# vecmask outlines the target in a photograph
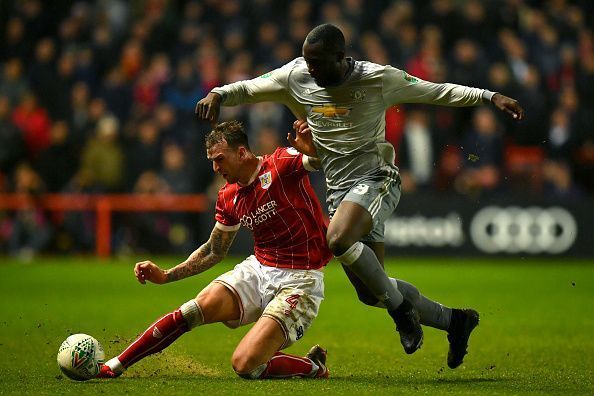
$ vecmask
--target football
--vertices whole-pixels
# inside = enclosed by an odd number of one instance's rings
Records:
[[[102,345],[93,337],[86,334],[76,334],[69,336],[61,345],[57,357],[58,364],[61,370],[68,378],[78,381],[84,381],[95,377],[99,372],[101,366],[104,362],[105,355]]]

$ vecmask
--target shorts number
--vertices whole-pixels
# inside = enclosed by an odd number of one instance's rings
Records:
[[[291,311],[297,306],[298,302],[298,301],[301,296],[297,294],[294,294],[285,299],[285,301],[289,304],[289,308],[284,311],[285,315],[290,315]]]

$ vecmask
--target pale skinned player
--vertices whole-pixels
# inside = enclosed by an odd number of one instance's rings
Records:
[[[326,178],[328,206],[331,218],[327,234],[328,243],[334,255],[342,264],[361,301],[366,304],[384,306],[395,324],[406,353],[414,353],[423,343],[421,323],[447,331],[449,344],[448,365],[452,368],[458,367],[463,361],[470,335],[479,322],[479,314],[471,309],[450,309],[425,298],[411,285],[389,278],[383,269],[384,251],[384,222],[396,208],[400,198],[400,178],[398,168],[394,165],[395,149],[385,138],[385,110],[391,106],[403,103],[420,103],[453,106],[474,106],[489,102],[519,121],[525,112],[516,100],[487,90],[446,83],[441,84],[424,81],[396,68],[345,57],[345,40],[341,30],[329,23],[312,28],[302,46],[302,56],[271,72],[254,79],[240,81],[216,88],[196,103],[197,118],[216,122],[222,106],[271,101],[285,104],[299,120],[307,121],[313,137],[314,147]]]
[[[164,349],[185,332],[202,325],[221,322],[233,328],[255,322],[233,353],[231,361],[233,369],[239,376],[247,379],[301,377],[327,378],[326,351],[316,344],[304,358],[279,352],[302,337],[316,316],[324,295],[323,275],[322,270],[332,256],[326,243],[322,209],[311,187],[307,173],[320,167],[317,159],[302,155],[294,148],[280,148],[270,155],[258,157],[250,151],[246,136],[240,123],[234,121],[218,124],[206,138],[207,155],[213,164],[213,170],[221,175],[227,182],[219,192],[215,217],[216,221],[209,240],[178,265],[165,271],[152,261],[143,261],[135,264],[134,273],[140,283],[150,282],[161,285],[198,274],[214,266],[226,256],[240,225],[248,227],[254,233],[255,253],[230,271],[218,277],[194,298],[156,321],[119,355],[106,362],[98,378],[115,378],[140,359]],[[299,132],[293,142],[300,144]]]

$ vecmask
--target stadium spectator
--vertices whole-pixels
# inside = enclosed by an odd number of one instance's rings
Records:
[[[182,147],[174,143],[169,143],[164,146],[162,164],[163,162],[163,168],[159,175],[167,185],[170,192],[181,194],[189,194],[195,191],[192,181],[192,173],[186,162],[186,157]]]
[[[80,150],[87,139],[87,134],[90,129],[92,129],[89,124],[90,122],[89,106],[90,98],[90,91],[88,86],[82,82],[77,82],[72,88],[70,100],[70,116],[67,120],[70,128],[70,140],[73,146],[78,159]]]
[[[107,74],[103,84],[99,90],[99,96],[105,103],[109,112],[115,115],[120,123],[123,124],[127,121],[131,114],[133,102],[133,88],[131,83],[126,79],[124,71],[118,67],[113,67]]]
[[[14,192],[23,194],[28,196],[29,200],[27,206],[17,211],[11,223],[10,238],[8,242],[8,249],[10,254],[15,255],[26,261],[32,260],[34,256],[44,249],[50,241],[52,229],[46,216],[42,208],[38,205],[37,198],[44,190],[43,182],[40,177],[28,163],[21,163],[15,171],[14,182]]]
[[[562,108],[556,108],[552,113],[550,119],[550,123],[548,131],[547,142],[548,156],[552,158],[567,160],[570,160],[573,153],[575,141],[575,136],[568,112]]]
[[[118,191],[124,180],[125,173],[124,162],[124,153],[118,140],[119,126],[117,119],[112,116],[105,116],[98,120],[95,137],[90,139],[83,148],[83,152],[81,158],[81,171],[89,174],[91,179],[95,185],[94,189],[110,192]]]
[[[121,253],[134,252],[146,252],[150,251],[160,253],[171,251],[171,247],[169,243],[169,234],[171,226],[169,219],[166,213],[157,212],[139,213],[131,212],[123,214],[125,227],[119,229],[116,233],[116,250]],[[140,196],[166,193],[170,192],[165,182],[158,174],[151,170],[146,170],[140,174],[135,183],[132,191]]]
[[[435,164],[439,163],[441,149],[438,137],[433,129],[429,124],[428,116],[425,111],[419,110],[411,110],[408,114],[404,130],[404,135],[398,145],[398,150],[399,168],[402,180],[402,188],[404,192],[425,191],[430,191],[434,184],[435,170]]]
[[[12,16],[8,21],[6,25],[5,40],[1,47],[0,58],[4,61],[13,58],[24,60],[29,60],[29,56],[31,51],[31,43],[26,40],[23,19],[17,16]]]
[[[458,367],[466,354],[467,341],[479,318],[477,311],[451,309],[425,298],[411,300],[404,295],[408,287],[387,276],[383,268],[384,248],[384,223],[400,200],[400,176],[394,164],[395,150],[385,139],[385,112],[388,107],[402,103],[423,103],[465,107],[489,102],[515,119],[522,120],[524,111],[517,101],[499,93],[452,84],[437,84],[421,80],[399,69],[345,57],[345,37],[340,29],[330,24],[321,24],[307,35],[303,45],[302,56],[263,76],[215,88],[196,103],[196,114],[199,119],[217,123],[221,107],[274,100],[287,106],[300,120],[294,123],[300,131],[307,130],[314,138],[298,148],[289,134],[288,140],[303,153],[319,156],[327,183],[327,200],[331,217],[327,234],[328,244],[333,253],[341,262],[361,301],[370,306],[383,306],[396,325],[404,351],[410,355],[419,349],[423,341],[423,333],[419,320],[419,312],[425,324],[447,331],[450,344],[447,364],[452,368]],[[412,286],[416,297],[420,293]]]
[[[578,201],[582,196],[582,191],[574,183],[570,168],[566,162],[562,160],[547,160],[543,165],[543,172],[544,186],[543,190],[544,196],[553,201],[574,202]]]
[[[25,146],[23,136],[19,130],[10,122],[11,112],[11,108],[10,99],[2,94],[0,94],[0,174],[6,175],[10,175],[17,164],[20,161],[25,158]]]
[[[151,261],[137,262],[134,271],[139,283],[150,282],[160,284],[177,281],[203,272],[217,264],[226,256],[241,224],[253,231],[255,243],[255,255],[249,257],[230,271],[217,278],[193,299],[159,319],[119,355],[107,361],[100,370],[99,378],[114,378],[143,358],[164,349],[185,333],[201,325],[221,322],[232,328],[256,322],[252,328],[238,345],[231,360],[234,371],[243,378],[251,379],[303,377],[327,378],[326,351],[315,345],[305,357],[284,354],[281,350],[291,345],[303,336],[317,315],[323,296],[323,268],[332,256],[325,242],[321,206],[315,198],[307,177],[307,170],[319,166],[317,159],[304,156],[293,149],[279,148],[272,155],[258,157],[252,153],[241,124],[235,121],[220,124],[208,135],[206,144],[208,157],[213,163],[213,170],[223,176],[227,182],[219,192],[215,219],[216,223],[207,242],[193,252],[185,261],[165,271]]]
[[[50,133],[51,144],[40,153],[38,161],[35,164],[41,177],[44,182],[48,192],[59,192],[64,189],[78,168],[78,160],[74,152],[74,148],[71,143],[70,138],[70,131],[67,123],[63,121],[57,121],[52,126]]]
[[[2,69],[2,74],[0,77],[0,91],[3,95],[7,96],[10,102],[11,106],[13,106],[17,104],[22,96],[29,90],[29,85],[28,81],[23,74],[23,66],[21,58],[10,58],[4,65]]]
[[[500,185],[502,180],[501,169],[503,161],[503,145],[502,132],[498,124],[494,114],[489,108],[479,108],[474,112],[472,128],[467,133],[462,142],[461,159],[461,163],[465,165],[457,181],[457,187],[462,194],[475,195],[486,192],[491,192],[497,189]]]
[[[166,185],[169,192],[179,194],[190,194],[196,191],[192,169],[188,166],[185,153],[182,147],[175,143],[168,143],[164,145],[163,154],[163,168],[159,175]],[[199,214],[191,215],[184,213],[170,213],[168,217],[170,224],[170,230],[168,236],[171,248],[175,253],[186,254],[194,249],[193,242],[195,239],[192,224],[198,218],[198,224],[203,224],[207,221],[206,214]],[[199,228],[198,233],[202,232]]]
[[[160,131],[153,119],[147,119],[140,122],[136,129],[137,130],[128,146],[125,150],[126,168],[126,172],[129,188],[130,190],[137,181],[140,175],[147,171],[158,172],[161,167],[162,150],[161,145]]]
[[[51,121],[47,113],[44,108],[38,106],[37,98],[31,91],[22,96],[20,103],[13,111],[12,116],[12,122],[21,132],[26,145],[27,155],[30,160],[35,160],[41,151],[47,148],[50,143],[50,133]]]

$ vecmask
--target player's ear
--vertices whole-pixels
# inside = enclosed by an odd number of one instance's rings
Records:
[[[345,57],[345,52],[343,51],[338,51],[336,54],[336,61],[338,62],[342,62],[342,61]]]

